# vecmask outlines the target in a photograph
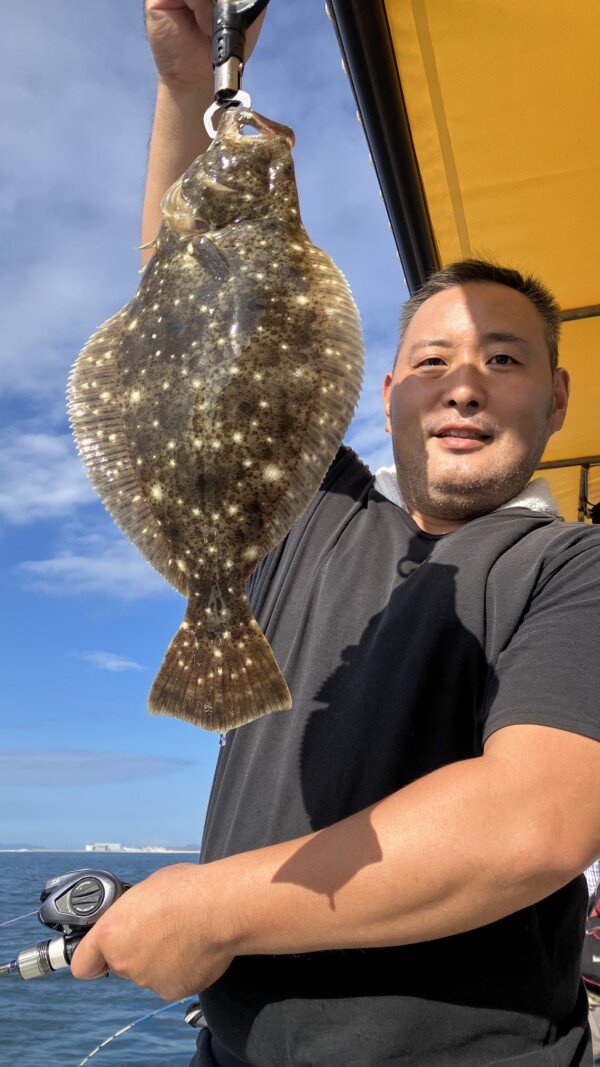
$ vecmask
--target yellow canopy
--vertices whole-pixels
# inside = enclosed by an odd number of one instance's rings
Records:
[[[542,465],[566,519],[584,519],[583,499],[600,502],[600,273],[595,261],[600,244],[600,214],[597,201],[600,188],[600,0],[453,0],[329,0],[332,13],[409,285],[412,290],[436,267],[467,256],[483,256],[537,275],[553,290],[563,310],[561,362],[571,373],[572,391],[569,413],[563,430],[551,438]]]

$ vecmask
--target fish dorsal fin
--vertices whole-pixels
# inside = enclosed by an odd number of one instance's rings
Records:
[[[312,339],[318,353],[320,382],[314,393],[310,420],[295,464],[289,468],[289,477],[281,484],[282,492],[265,540],[260,546],[260,552],[265,554],[277,546],[318,490],[327,468],[341,444],[359,398],[363,378],[364,346],[359,315],[346,279],[327,254],[313,244],[310,248],[315,299],[321,325],[315,331]]]
[[[78,452],[87,470],[91,481],[113,519],[155,569],[183,595],[188,595],[187,577],[172,557],[171,549],[158,521],[141,491],[139,478],[126,435],[119,400],[122,388],[119,378],[117,360],[127,307],[101,326],[82,350],[70,375],[68,389],[68,413]]]

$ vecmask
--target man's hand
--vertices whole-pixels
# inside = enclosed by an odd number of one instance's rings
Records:
[[[172,86],[190,86],[213,80],[212,57],[212,30],[214,3],[210,0],[145,0],[145,18],[148,38],[161,81]],[[262,20],[260,16],[247,32],[245,55],[246,62],[254,47]]]
[[[79,979],[91,979],[111,971],[118,976],[127,978],[169,1000],[200,992],[219,978],[231,963],[232,955],[218,942],[217,925],[213,911],[218,895],[202,893],[206,869],[194,864],[184,863],[163,868],[130,889],[102,916],[76,949],[72,963],[72,973]]]
[[[145,17],[147,34],[160,79],[166,84],[190,85],[211,80],[213,75],[211,45],[213,6],[212,0],[145,0]]]
[[[162,221],[160,201],[167,189],[210,144],[202,120],[203,114],[214,101],[214,79],[212,65],[212,26],[214,6],[212,0],[145,0],[145,18],[148,37],[158,71],[158,87],[155,117],[151,141],[142,227],[141,244],[143,248],[155,239]],[[246,35],[245,60],[249,58],[258,37],[264,16],[264,11],[250,27]],[[151,254],[147,247],[142,253],[142,265],[147,262]]]

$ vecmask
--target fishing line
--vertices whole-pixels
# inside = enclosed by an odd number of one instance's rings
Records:
[[[4,922],[0,922],[0,927],[5,927],[14,923],[21,921],[22,919],[30,917],[37,914],[37,910],[33,910],[18,917]]]
[[[86,1056],[77,1067],[84,1067],[91,1059],[94,1056],[114,1040],[133,1028],[138,1025],[175,1007],[197,1000],[197,996],[190,996],[171,1003],[141,1017],[135,1020],[119,1030],[103,1041]]]

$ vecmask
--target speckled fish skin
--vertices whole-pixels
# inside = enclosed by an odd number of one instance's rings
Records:
[[[362,379],[363,345],[358,314],[345,279],[327,255],[311,243],[301,223],[291,154],[293,132],[246,109],[226,111],[214,142],[162,199],[163,222],[136,296],[89,340],[74,366],[69,385],[69,415],[80,456],[111,515],[148,561],[189,600],[185,617],[171,643],[149,694],[149,711],[183,718],[210,730],[226,731],[273,711],[291,708],[291,697],[269,645],[253,617],[245,593],[245,581],[260,559],[281,541],[313,497],[344,436],[358,398]]]

